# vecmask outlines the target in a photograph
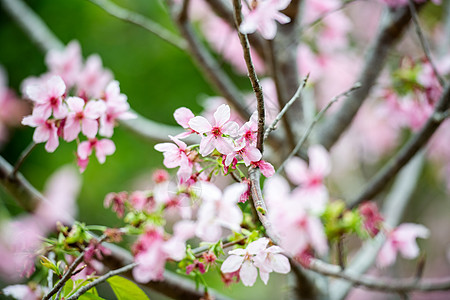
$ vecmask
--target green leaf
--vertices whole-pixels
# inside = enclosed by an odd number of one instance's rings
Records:
[[[104,298],[100,297],[99,296],[89,292],[86,292],[86,293],[82,295],[77,299],[82,300],[105,300]]]
[[[129,280],[119,276],[113,276],[107,280],[115,294],[118,300],[150,300],[147,296],[136,284]]]

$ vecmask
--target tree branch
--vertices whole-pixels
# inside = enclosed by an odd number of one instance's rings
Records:
[[[426,57],[432,68],[434,73],[440,84],[442,88],[443,87],[445,86],[445,81],[438,71],[434,62],[432,58],[431,52],[429,44],[424,35],[419,22],[417,12],[415,8],[415,6],[412,0],[408,0],[408,3],[411,14],[412,20],[414,24],[415,29],[420,42]]]
[[[394,228],[399,224],[402,216],[417,185],[425,160],[423,152],[408,163],[396,179],[390,192],[387,196],[384,202],[382,215],[385,217],[385,223]],[[349,272],[353,274],[364,274],[373,264],[376,258],[378,252],[385,240],[384,234],[378,234],[375,238],[364,243],[347,268],[345,272]],[[344,280],[337,280],[330,285],[330,295],[333,300],[337,300],[344,299],[353,285],[351,282]]]
[[[205,78],[235,109],[240,114],[243,119],[248,119],[251,115],[243,104],[243,97],[226,73],[223,71],[218,63],[205,47],[198,39],[187,19],[188,18],[181,18],[173,11],[172,13],[174,21],[176,22],[181,34],[186,40],[188,44],[188,49]]]
[[[443,93],[439,101],[436,105],[434,111],[420,131],[415,134],[400,150],[395,156],[390,159],[388,163],[384,165],[382,169],[372,178],[361,193],[352,201],[351,200],[350,208],[352,208],[364,201],[372,199],[383,190],[383,189],[398,172],[428,141],[443,121],[444,119],[439,116],[446,112],[450,107],[450,84],[448,84]]]
[[[257,142],[257,147],[262,155],[264,148],[264,138],[265,116],[264,98],[262,88],[259,82],[252,60],[250,51],[250,47],[247,35],[240,32],[239,28],[242,21],[241,4],[240,0],[233,0],[235,23],[236,28],[244,54],[244,60],[245,60],[248,72],[248,76],[251,82],[251,84],[257,100],[258,121]]]
[[[266,130],[264,134],[264,141],[265,141],[271,132],[276,129],[276,127],[278,123],[293,103],[299,99],[304,88],[307,82],[309,77],[309,72],[307,75],[299,86],[296,92],[292,98],[286,104],[267,129]]]
[[[99,277],[93,281],[79,289],[76,293],[71,296],[66,299],[68,300],[75,300],[92,288],[104,282],[111,277],[132,270],[136,265],[137,267],[137,263],[132,263],[117,269],[109,272]]]
[[[338,112],[328,118],[324,124],[319,130],[318,140],[325,148],[330,149],[339,138],[342,133],[347,129],[362,104],[368,96],[384,66],[389,50],[401,36],[409,22],[411,15],[408,7],[402,7],[388,12],[389,20],[381,24],[377,36],[366,57],[365,63],[358,80],[361,84],[361,88],[348,98],[341,107]],[[417,7],[421,7],[420,3]]]
[[[141,27],[170,44],[184,51],[187,49],[187,45],[185,41],[154,21],[139,14],[123,8],[108,0],[88,0],[98,6],[106,12],[111,15],[119,19],[129,23],[134,24]]]

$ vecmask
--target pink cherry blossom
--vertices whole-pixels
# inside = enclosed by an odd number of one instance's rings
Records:
[[[278,197],[276,200],[271,202],[271,207],[269,211],[269,220],[271,220],[275,230],[280,235],[280,246],[292,255],[295,256],[305,251],[312,246],[320,255],[324,255],[328,250],[327,242],[323,226],[319,218],[309,215],[303,206],[295,199],[284,198]]]
[[[388,233],[386,242],[382,247],[377,257],[377,266],[382,268],[390,265],[394,263],[398,252],[402,253],[402,256],[408,259],[416,258],[419,254],[419,249],[416,242],[416,238],[428,238],[429,234],[429,230],[423,225],[411,223],[403,223],[389,233]]]
[[[290,18],[279,11],[286,8],[289,4],[291,0],[262,0],[257,2],[257,6],[253,10],[249,11],[243,6],[244,19],[242,23],[239,28],[241,32],[245,34],[249,34],[254,32],[258,30],[264,38],[270,40],[274,38],[276,34],[277,30],[277,25],[275,21],[277,21],[282,24],[290,23]]]
[[[254,167],[259,168],[262,174],[267,178],[268,178],[274,175],[275,174],[275,170],[272,164],[269,163],[263,160],[258,160],[260,161],[255,161],[251,162],[251,165]]]
[[[114,144],[111,140],[105,139],[99,140],[95,138],[80,143],[77,150],[77,153],[81,160],[87,159],[91,154],[95,148],[97,160],[102,164],[105,162],[107,155],[112,155],[116,149]]]
[[[274,272],[285,274],[289,273],[291,269],[290,264],[288,258],[280,253],[284,252],[283,249],[278,246],[272,246],[262,251],[254,257],[255,266],[259,267],[260,276],[263,282],[267,285],[269,278],[269,273]]]
[[[240,231],[240,227],[243,217],[242,211],[240,209],[237,205],[241,195],[245,191],[247,187],[245,184],[236,183],[229,186],[222,192],[214,185],[211,183],[203,182],[200,184],[201,194],[203,201],[199,209],[197,218],[198,218],[196,231],[196,235],[203,240],[209,242],[216,242],[222,236],[222,227],[238,232]]]
[[[40,115],[37,111],[34,111],[32,115],[26,117],[22,120],[22,124],[32,127],[37,127],[33,135],[33,141],[37,143],[41,143],[46,142],[45,148],[47,152],[54,152],[59,144],[58,133],[58,129],[55,124],[55,120],[48,120]]]
[[[39,114],[42,118],[47,119],[51,116],[52,111],[55,118],[59,119],[63,119],[67,113],[67,109],[63,103],[63,97],[66,91],[66,87],[64,81],[58,76],[52,76],[47,79],[40,81],[34,81],[34,83],[29,84],[25,87],[25,91],[26,95],[30,100],[34,101],[36,105],[34,110],[38,116]]]
[[[110,137],[113,135],[114,128],[116,125],[116,120],[128,120],[136,118],[137,116],[136,114],[131,112],[129,103],[127,101],[127,96],[121,93],[120,92],[119,81],[111,81],[106,88],[105,93],[103,99],[106,104],[106,108],[105,112],[101,115],[100,120],[100,128],[99,132],[101,136]]]
[[[331,164],[329,155],[323,146],[315,145],[317,146],[311,146],[308,151],[309,161],[309,166],[307,166],[306,162],[298,158],[292,158],[286,165],[286,172],[291,181],[295,184],[300,185],[293,192],[298,199],[303,202],[304,207],[315,213],[321,213],[324,209],[329,197],[328,195],[328,191],[323,182],[325,178],[331,172]]]
[[[180,167],[177,173],[180,179],[184,181],[190,177],[192,173],[193,163],[189,157],[189,150],[184,142],[180,140],[175,137],[168,136],[173,140],[175,144],[169,143],[161,143],[154,146],[157,151],[163,152],[164,158],[163,164],[168,168]]]
[[[248,245],[245,250],[243,249],[236,249],[228,252],[229,256],[223,263],[220,270],[224,273],[231,273],[235,272],[239,270],[239,276],[245,286],[253,286],[256,280],[258,273],[257,268],[254,260],[256,256],[265,250],[270,240],[266,238],[261,238],[253,242]]]
[[[380,213],[379,213],[377,205],[373,202],[369,201],[360,205],[358,209],[360,214],[361,214],[364,227],[367,231],[372,237],[376,235],[377,235],[381,228],[383,220],[384,220]]]
[[[236,142],[239,144],[245,143],[254,146],[256,146],[257,137],[258,123],[258,113],[254,112],[251,116],[249,121],[247,122],[239,129],[238,134],[240,137]]]
[[[65,49],[61,50],[53,49],[47,53],[45,58],[46,64],[51,74],[58,75],[62,78],[67,86],[71,87],[75,84],[77,80],[82,67],[82,62],[81,49],[79,43],[76,41],[72,41],[67,45]]]
[[[195,131],[190,128],[189,123],[190,120],[195,117],[191,110],[185,107],[179,107],[174,113],[174,117],[177,123],[188,131],[181,133],[176,136],[179,139],[186,137],[193,133],[195,133]]]
[[[111,80],[113,76],[111,72],[107,69],[103,69],[101,57],[95,54],[88,57],[84,67],[81,71],[78,78],[77,84],[79,96],[86,99],[96,98],[97,99],[101,97],[107,85]]]
[[[16,285],[11,285],[4,288],[3,288],[2,292],[5,296],[9,296],[15,299],[26,300],[34,300],[41,299],[43,296],[43,292],[40,287],[41,286],[37,286],[34,290],[30,286],[23,284],[18,284]]]
[[[242,158],[246,166],[249,166],[251,162],[256,162],[260,160],[262,156],[260,151],[255,147],[250,145],[244,144],[241,145],[234,148],[233,152],[232,152],[226,156],[225,165],[228,166],[230,165],[234,158],[238,157]]]
[[[230,107],[224,103],[223,105],[219,106],[214,114],[214,119],[213,126],[205,117],[198,116],[191,119],[188,123],[191,128],[202,135],[202,139],[200,143],[200,154],[207,157],[215,148],[221,153],[227,155],[233,151],[233,142],[226,136],[236,136],[238,129],[238,124],[230,120]]]
[[[104,113],[106,108],[104,103],[101,101],[97,101],[91,100],[85,106],[85,101],[78,97],[69,97],[66,101],[70,111],[67,116],[64,128],[64,139],[69,142],[77,138],[80,132],[81,131],[86,137],[90,138],[94,138],[98,131],[98,123],[97,119]]]

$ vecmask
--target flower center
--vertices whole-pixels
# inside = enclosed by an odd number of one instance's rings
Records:
[[[218,137],[222,135],[221,128],[219,127],[213,127],[211,131],[212,134],[216,137]]]

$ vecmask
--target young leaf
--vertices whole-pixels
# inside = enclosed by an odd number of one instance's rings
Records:
[[[118,300],[150,300],[147,296],[136,284],[129,280],[119,276],[113,276],[107,280],[115,294]]]

